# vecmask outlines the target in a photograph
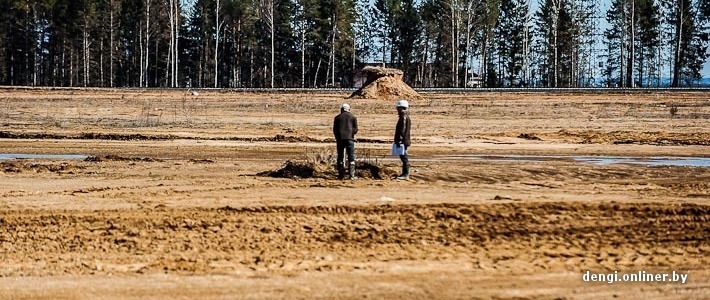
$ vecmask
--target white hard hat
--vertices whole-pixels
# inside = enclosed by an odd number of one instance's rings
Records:
[[[408,108],[409,105],[407,100],[402,99],[402,100],[397,101],[397,107]]]
[[[346,103],[344,103],[341,105],[341,109],[345,111],[350,111],[350,105]]]

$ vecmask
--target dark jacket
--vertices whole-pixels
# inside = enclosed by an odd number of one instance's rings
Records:
[[[350,112],[344,111],[335,117],[333,127],[333,133],[336,140],[354,140],[354,136],[357,134],[358,130],[357,118]]]
[[[408,111],[405,110],[400,113],[398,121],[396,127],[394,138],[394,144],[403,144],[408,148],[411,144],[411,136],[410,138],[411,123]]]

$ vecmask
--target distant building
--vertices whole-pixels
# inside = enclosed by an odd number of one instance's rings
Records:
[[[483,78],[479,76],[480,75],[474,73],[471,77],[469,77],[467,84],[466,82],[466,87],[475,88],[483,87],[482,86],[483,82]]]

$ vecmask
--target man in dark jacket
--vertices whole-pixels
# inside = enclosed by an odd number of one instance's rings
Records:
[[[350,106],[346,103],[341,105],[341,113],[334,118],[333,132],[337,145],[337,159],[338,179],[344,179],[345,168],[344,167],[344,158],[343,151],[347,152],[349,178],[352,180],[355,179],[355,165],[354,146],[355,138],[354,138],[358,131],[357,119],[350,111]]]
[[[402,174],[396,179],[401,180],[408,180],[410,173],[410,164],[408,158],[407,149],[411,144],[410,129],[411,131],[411,123],[408,111],[408,100],[399,100],[397,103],[397,110],[399,116],[395,131],[394,140],[394,144],[399,147],[404,147],[404,151],[399,155],[402,162]]]

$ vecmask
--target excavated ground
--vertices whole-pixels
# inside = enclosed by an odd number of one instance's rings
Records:
[[[380,179],[363,178],[354,182],[334,180],[331,121],[346,94],[260,94],[207,91],[194,96],[183,91],[99,90],[21,90],[0,88],[0,154],[80,154],[87,159],[0,159],[0,299],[357,299],[582,299],[635,298],[702,299],[710,295],[710,167],[630,164],[599,164],[575,161],[567,156],[707,157],[710,152],[710,101],[707,93],[564,94],[425,94],[426,99],[412,102],[414,144],[410,150],[414,171],[411,182],[394,181],[390,170]],[[392,103],[374,100],[349,100],[361,126],[356,151],[362,163],[397,171],[398,159],[387,154],[396,117]],[[585,283],[581,276],[585,273],[679,272],[689,275],[687,283]],[[280,169],[288,160],[318,164],[318,177],[277,178],[263,175]],[[540,159],[467,159],[467,155],[536,155]]]

